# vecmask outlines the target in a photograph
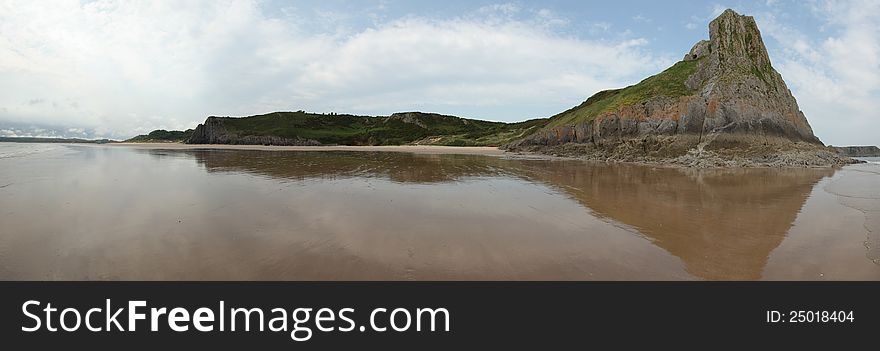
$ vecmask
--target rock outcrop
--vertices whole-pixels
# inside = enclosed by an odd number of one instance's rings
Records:
[[[843,147],[829,146],[829,149],[833,150],[841,155],[849,157],[880,157],[880,149],[876,146],[847,146]]]
[[[184,142],[188,144],[228,144],[251,145],[303,146],[312,146],[323,145],[319,142],[311,139],[299,138],[288,138],[272,135],[243,135],[239,132],[231,131],[224,125],[223,119],[211,116],[207,118],[204,124],[199,124],[192,133],[189,139]]]
[[[553,152],[558,146],[568,143],[585,144],[582,150],[603,155],[627,153],[621,160],[640,160],[650,158],[666,159],[713,150],[749,149],[756,157],[763,152],[772,153],[798,143],[799,150],[815,148],[817,153],[828,152],[813,132],[807,120],[781,76],[773,67],[753,17],[740,15],[728,9],[709,24],[709,39],[696,43],[680,62],[666,71],[627,88],[599,92],[579,106],[552,117],[547,127],[523,139],[505,146],[510,150]],[[820,155],[831,163],[847,163],[843,158]]]

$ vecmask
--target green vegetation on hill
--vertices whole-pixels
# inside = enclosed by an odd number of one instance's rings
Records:
[[[295,112],[278,112],[242,118],[220,117],[216,118],[229,134],[241,136],[274,136],[293,139],[300,138],[315,140],[323,144],[360,145],[395,145],[415,143],[420,144],[470,146],[498,146],[525,136],[545,125],[547,119],[537,119],[516,123],[495,122],[469,119],[430,113],[412,112],[377,117],[342,114],[318,114],[299,111]]]
[[[553,127],[591,121],[601,113],[614,111],[624,106],[637,104],[658,96],[666,96],[674,98],[694,93],[686,87],[685,82],[690,75],[694,73],[700,60],[680,61],[671,67],[656,75],[649,77],[634,85],[619,89],[601,91],[592,96],[580,105],[551,117],[548,127]]]
[[[181,142],[187,140],[192,135],[193,129],[189,129],[184,131],[155,130],[146,135],[139,135],[125,141],[126,142]]]
[[[246,117],[210,117],[230,138],[251,136],[314,140],[324,144],[351,145],[396,145],[409,144],[463,146],[500,146],[523,138],[542,128],[588,122],[603,112],[614,111],[624,106],[637,104],[658,96],[675,98],[694,93],[685,86],[686,79],[694,72],[701,59],[679,62],[662,72],[626,88],[598,92],[580,105],[547,119],[536,119],[515,123],[485,121],[431,113],[413,112],[397,113],[390,116],[362,116],[347,114],[320,114],[301,111],[291,112],[277,112]],[[185,132],[159,130],[127,140],[131,142],[146,142],[189,141],[196,143],[212,142],[204,140],[191,140],[192,129]]]
[[[414,142],[414,144],[431,145],[464,146],[500,146],[520,139],[529,135],[547,124],[548,119],[533,119],[527,121],[496,126],[488,130],[438,136],[430,136]],[[481,122],[487,123],[483,121],[477,121]]]

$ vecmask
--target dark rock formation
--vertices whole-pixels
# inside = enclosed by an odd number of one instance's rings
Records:
[[[199,124],[192,133],[191,137],[184,142],[188,144],[229,144],[252,145],[302,146],[312,146],[323,145],[319,142],[314,140],[301,138],[287,138],[271,135],[242,135],[238,132],[230,131],[224,124],[222,119],[213,116],[207,118],[204,124]]]
[[[852,157],[880,157],[880,149],[876,146],[849,146],[841,147],[829,146],[829,148],[843,156]]]
[[[618,91],[600,92],[580,106],[553,117],[547,127],[523,139],[505,146],[510,150],[529,150],[538,151],[571,142],[584,143],[597,148],[617,147],[623,142],[636,141],[645,146],[636,156],[674,157],[684,155],[690,150],[712,150],[736,148],[750,148],[756,145],[772,146],[766,149],[771,152],[780,146],[796,143],[813,145],[825,151],[781,76],[771,65],[769,57],[753,17],[740,15],[728,9],[709,24],[710,39],[697,42],[679,65],[696,65],[682,83],[690,93],[681,96],[673,97],[660,91],[635,103],[630,103],[592,115],[583,114],[572,123],[554,123],[554,119],[566,117],[579,108],[587,109],[591,103],[595,104]],[[617,90],[622,92],[645,84],[647,80],[635,86]]]

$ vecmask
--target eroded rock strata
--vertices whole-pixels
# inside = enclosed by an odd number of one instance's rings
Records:
[[[622,161],[658,161],[697,166],[738,165],[787,165],[824,166],[848,163],[852,161],[823,147],[781,76],[773,67],[753,17],[740,15],[731,10],[727,10],[709,24],[709,39],[696,43],[680,62],[663,72],[627,88],[599,92],[579,106],[552,117],[546,127],[523,139],[504,146],[511,151],[528,151]]]

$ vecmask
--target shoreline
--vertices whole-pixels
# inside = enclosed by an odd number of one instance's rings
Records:
[[[773,164],[758,162],[742,159],[736,161],[724,162],[720,160],[709,160],[709,158],[717,158],[717,154],[707,158],[709,162],[685,163],[678,159],[668,159],[664,160],[647,158],[637,159],[604,159],[595,155],[551,154],[533,151],[519,150],[514,151],[493,147],[469,146],[413,145],[362,146],[344,145],[310,146],[249,145],[245,144],[187,144],[170,142],[168,143],[123,143],[103,144],[112,147],[125,147],[141,149],[166,150],[240,150],[273,151],[328,152],[336,151],[357,152],[405,152],[417,154],[432,155],[452,154],[459,155],[477,155],[526,160],[573,160],[594,162],[632,164],[654,167],[671,168],[712,168],[721,169],[744,168],[839,168],[844,165],[806,165],[794,163],[790,164]]]
[[[154,143],[113,143],[108,145],[112,147],[127,147],[143,149],[159,149],[182,150],[207,149],[224,150],[247,150],[270,151],[305,151],[310,152],[343,151],[372,152],[406,152],[420,154],[451,154],[497,156],[504,156],[507,151],[494,147],[464,146],[413,145],[364,146],[335,145],[321,146],[292,146],[258,145],[214,144],[155,143]]]
[[[715,138],[700,142],[692,138],[670,137],[624,140],[609,144],[567,143],[559,145],[510,145],[504,149],[509,152],[548,154],[558,157],[570,157],[585,160],[632,163],[666,167],[685,168],[836,168],[844,165],[863,162],[855,159],[837,154],[820,145],[777,138],[765,138],[758,140],[744,140],[733,139],[720,141]]]

